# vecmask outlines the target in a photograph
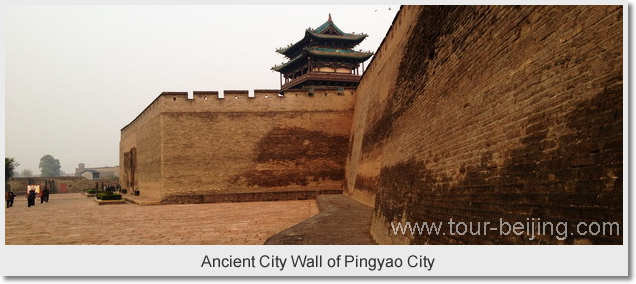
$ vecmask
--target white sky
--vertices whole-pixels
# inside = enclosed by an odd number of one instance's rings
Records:
[[[399,9],[398,5],[333,6],[5,6],[5,157],[14,157],[20,165],[16,170],[28,169],[39,175],[39,159],[47,153],[59,159],[64,172],[72,174],[79,163],[85,163],[87,167],[118,166],[120,130],[129,123],[163,91],[195,91],[273,89],[279,88],[279,74],[269,69],[286,60],[274,50],[300,40],[308,27],[315,28],[326,21],[330,12],[335,24],[345,32],[367,33],[369,37],[354,49],[376,51]]]

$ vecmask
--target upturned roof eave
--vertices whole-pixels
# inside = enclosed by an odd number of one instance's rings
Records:
[[[317,57],[332,57],[343,58],[356,59],[362,61],[369,59],[375,53],[371,52],[336,52],[316,50],[310,49],[306,49],[305,51],[310,54]]]
[[[305,36],[300,40],[295,43],[288,46],[284,48],[280,48],[275,51],[279,53],[289,57],[290,51],[298,47],[303,45],[311,37],[318,39],[322,39],[339,40],[353,42],[358,44],[364,40],[368,35],[364,34],[356,34],[332,35],[328,35],[317,33],[310,29],[305,30]]]
[[[279,72],[284,73],[286,69],[305,58],[305,52],[306,52],[315,57],[332,58],[343,58],[352,59],[361,62],[368,60],[375,53],[371,52],[362,52],[344,53],[332,52],[316,51],[305,49],[304,52],[293,59],[283,64],[272,67],[271,70]]]
[[[290,66],[295,63],[301,60],[304,56],[303,55],[305,54],[301,54],[287,62],[280,65],[274,66],[270,69],[279,72],[285,72],[282,70],[286,69],[286,67]]]

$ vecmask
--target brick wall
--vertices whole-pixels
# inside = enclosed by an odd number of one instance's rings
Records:
[[[162,108],[158,97],[132,122],[121,130],[120,151],[120,171],[119,178],[122,188],[130,190],[131,195],[134,190],[144,191],[144,195],[152,197],[159,198],[163,188],[163,179],[161,173],[161,144],[160,115]],[[174,93],[165,93],[166,96]]]
[[[407,7],[402,8],[374,60],[365,74],[358,89],[346,169],[346,193],[376,208],[371,233],[380,244],[571,244],[575,243],[622,244],[622,235],[577,235],[575,224],[579,222],[622,222],[623,188],[623,107],[622,6],[453,6]],[[539,218],[544,222],[568,222],[566,240],[557,240],[555,236],[499,235],[396,236],[391,231],[390,221],[429,222],[446,222],[450,219],[466,222],[489,222],[497,227],[500,218],[511,223]]]
[[[219,98],[217,92],[195,91],[192,99],[187,99],[187,93],[162,93],[143,114],[122,130],[122,137],[120,145],[121,179],[123,185],[132,173],[127,173],[126,154],[134,148],[136,153],[134,174],[135,188],[143,195],[180,203],[178,195],[188,200],[199,200],[194,195],[260,192],[276,192],[341,189],[344,176],[344,167],[351,124],[352,111],[355,100],[352,89],[347,89],[339,94],[337,90],[317,90],[311,96],[306,92],[288,92],[283,96],[278,96],[278,90],[254,90],[254,97],[248,97],[248,91],[225,91],[223,100]]]
[[[78,193],[88,189],[94,189],[97,182],[99,186],[104,185],[117,185],[117,179],[107,179],[89,180],[83,177],[29,177],[25,177],[21,178],[11,178],[10,182],[10,187],[13,192],[22,196],[26,194],[27,185],[32,184],[37,184],[44,188],[48,181],[53,181],[54,187],[51,192],[54,193],[63,193],[61,187],[66,187],[66,193]]]

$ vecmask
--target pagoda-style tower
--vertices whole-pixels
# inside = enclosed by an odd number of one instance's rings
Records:
[[[290,61],[271,68],[281,73],[281,93],[290,90],[311,90],[315,87],[326,87],[333,86],[334,88],[351,87],[357,86],[361,78],[358,69],[359,65],[371,57],[374,53],[368,52],[355,51],[352,49],[366,38],[366,34],[345,33],[336,26],[329,15],[328,21],[315,29],[308,28],[303,39],[284,48],[280,48],[276,51],[286,56]]]

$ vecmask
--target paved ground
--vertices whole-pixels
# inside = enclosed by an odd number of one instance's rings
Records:
[[[35,207],[28,207],[25,196],[16,197],[14,207],[7,209],[5,204],[5,245],[38,244],[46,245],[97,244],[143,245],[201,245],[224,244],[263,244],[267,238],[296,224],[318,213],[316,200],[288,201],[173,205],[158,205],[142,206],[130,203],[119,205],[97,205],[92,198],[88,198],[81,194],[51,194],[49,203],[40,204],[38,199]]]
[[[316,198],[320,209],[320,213],[294,226],[271,237],[264,243],[267,245],[373,245],[377,244],[369,233],[373,214],[373,208],[358,202],[344,195],[341,194],[337,195],[321,195]]]

